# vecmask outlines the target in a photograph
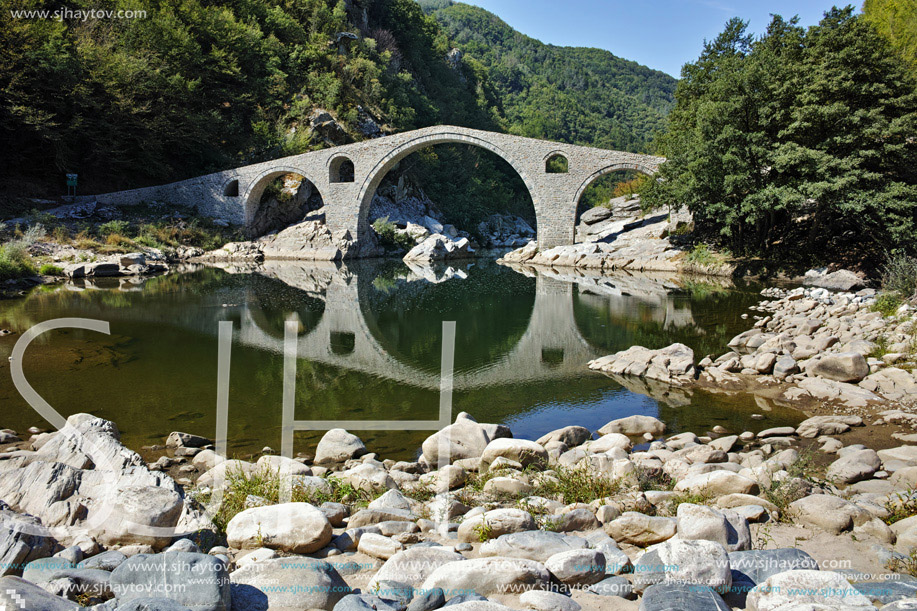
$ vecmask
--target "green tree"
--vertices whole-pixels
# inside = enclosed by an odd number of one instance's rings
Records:
[[[910,64],[913,69],[917,71],[917,0],[865,0],[863,7],[863,15],[884,37],[888,39],[903,58]]]
[[[694,212],[698,229],[737,253],[817,259],[858,251],[912,248],[917,210],[917,98],[914,81],[882,37],[850,8],[829,10],[821,22],[805,31],[793,21],[774,17],[766,33],[757,41],[747,34],[745,22],[731,19],[723,33],[705,46],[700,59],[684,67],[667,133],[659,141],[668,160],[662,167],[662,179],[643,195],[648,204],[683,203]]]

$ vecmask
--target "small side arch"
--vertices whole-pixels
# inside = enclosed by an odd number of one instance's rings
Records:
[[[239,188],[239,181],[237,178],[229,181],[224,185],[223,192],[224,197],[238,197],[240,189]]]
[[[338,155],[331,158],[329,162],[329,183],[353,183],[355,180],[355,169],[353,161],[349,158],[343,155]]]
[[[564,174],[569,172],[569,162],[567,157],[562,151],[554,151],[545,156],[544,161],[545,173],[552,174]]]

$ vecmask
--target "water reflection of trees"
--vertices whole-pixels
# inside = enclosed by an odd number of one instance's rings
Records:
[[[422,280],[413,281],[396,270],[385,270],[381,287],[375,279],[360,280],[360,306],[368,327],[384,350],[403,363],[431,372],[439,371],[442,328],[442,321],[456,321],[457,330],[455,358],[456,371],[473,370],[497,361],[515,347],[527,329],[535,301],[535,282],[508,269],[488,263],[480,263],[468,270],[469,280],[454,279],[448,282],[432,283]]]

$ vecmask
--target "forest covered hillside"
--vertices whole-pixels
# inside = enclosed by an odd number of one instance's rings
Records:
[[[557,46],[545,44],[516,31],[492,13],[478,7],[447,0],[419,0],[425,11],[434,16],[458,48],[469,57],[483,64],[503,106],[510,132],[521,135],[620,150],[651,152],[651,142],[656,133],[664,129],[666,117],[673,106],[676,80],[669,75],[621,58],[603,49]]]
[[[39,0],[0,0],[0,131],[6,144],[0,160],[0,190],[31,195],[63,193],[64,172],[78,172],[82,193],[121,189],[176,180],[230,167],[434,124],[452,124],[617,149],[645,151],[673,102],[674,79],[599,50],[551,47],[517,33],[487,11],[455,3],[426,4],[428,15],[415,0],[233,0],[216,5],[206,0],[73,0],[69,18],[41,18],[27,12],[50,7]],[[80,10],[142,11],[142,16],[128,19],[81,19]],[[331,114],[335,123],[314,129],[317,109]]]
[[[27,187],[28,181],[62,190],[64,172],[79,172],[84,193],[132,187],[179,179],[246,163],[298,153],[384,133],[443,123],[495,130],[504,128],[499,102],[482,67],[472,62],[449,62],[451,46],[444,31],[412,0],[233,0],[216,4],[203,0],[162,1],[80,0],[69,2],[72,18],[40,18],[23,12],[48,8],[40,1],[0,0],[0,129],[5,145],[0,161],[0,179]],[[127,19],[80,19],[78,11],[93,9],[145,11],[142,17]],[[313,131],[310,119],[317,108],[331,112],[337,124]]]

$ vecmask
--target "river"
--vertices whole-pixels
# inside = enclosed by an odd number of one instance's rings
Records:
[[[62,415],[89,412],[117,422],[127,446],[137,449],[161,442],[173,430],[215,437],[219,321],[233,322],[227,428],[229,453],[242,458],[267,446],[279,450],[282,444],[285,322],[297,321],[294,414],[294,452],[311,454],[322,432],[308,429],[311,421],[333,421],[355,433],[383,458],[411,459],[430,430],[406,430],[396,422],[439,419],[443,321],[455,321],[453,391],[447,419],[464,410],[480,421],[508,424],[516,436],[534,439],[551,430],[574,423],[595,430],[610,420],[633,414],[653,415],[666,422],[669,432],[708,430],[718,424],[737,432],[799,422],[802,414],[758,398],[647,386],[640,380],[614,380],[586,368],[588,360],[635,345],[659,348],[677,341],[692,347],[697,355],[720,354],[730,338],[750,325],[741,315],[760,299],[758,285],[647,275],[592,277],[520,271],[483,259],[439,269],[412,269],[399,261],[320,264],[270,262],[255,269],[189,268],[141,281],[114,279],[39,288],[24,298],[0,302],[0,327],[14,331],[0,340],[0,425],[22,432],[30,426],[49,427],[13,388],[8,357],[21,334],[36,323],[66,316],[109,321],[111,335],[67,328],[42,334],[28,349],[23,364],[27,381]],[[393,421],[388,430],[361,430],[352,420]]]

